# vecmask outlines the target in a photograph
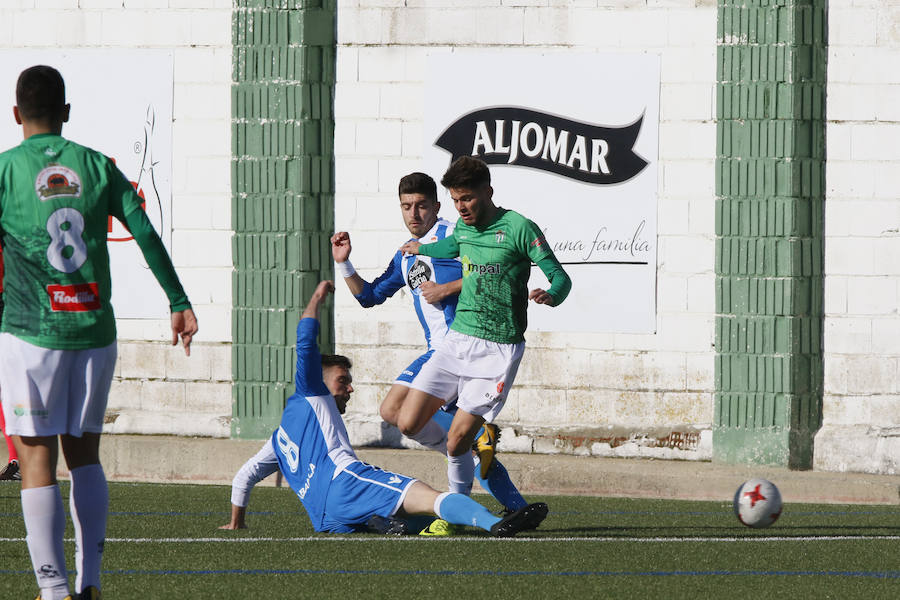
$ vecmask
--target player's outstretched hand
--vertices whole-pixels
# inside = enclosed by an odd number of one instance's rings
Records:
[[[334,292],[335,288],[333,281],[329,280],[322,280],[317,286],[317,287],[313,293],[311,300],[314,299],[321,301],[330,293]]]
[[[172,345],[176,346],[180,335],[186,355],[190,357],[190,346],[193,335],[197,333],[198,329],[198,325],[196,317],[192,309],[190,308],[181,311],[175,312],[171,314]]]
[[[330,238],[333,257],[336,262],[341,263],[347,261],[352,250],[351,246],[349,233],[341,231],[336,233]]]
[[[400,247],[400,251],[405,254],[417,255],[419,248],[421,245],[418,241],[412,240],[405,243],[405,244]]]
[[[551,306],[555,306],[555,300],[549,293],[542,289],[536,288],[530,292],[529,297],[530,299],[539,304],[543,304]]]

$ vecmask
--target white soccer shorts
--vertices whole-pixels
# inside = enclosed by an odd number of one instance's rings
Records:
[[[115,342],[105,347],[80,350],[60,350],[38,347],[7,333],[1,333],[0,338],[0,391],[8,435],[31,437],[67,434],[79,437],[84,433],[101,433],[117,356],[117,346]]]
[[[492,422],[502,409],[514,380],[525,349],[525,343],[505,344],[490,341],[464,334],[451,330],[412,383],[411,387],[449,402],[458,394],[457,406],[466,412],[483,417],[488,422]]]

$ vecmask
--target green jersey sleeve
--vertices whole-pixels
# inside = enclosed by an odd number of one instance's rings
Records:
[[[454,230],[454,235],[446,237],[440,241],[429,244],[424,244],[419,247],[419,254],[435,258],[455,258],[459,256],[460,248],[455,236],[456,230]]]

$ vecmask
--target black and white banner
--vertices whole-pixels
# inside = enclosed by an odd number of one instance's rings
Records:
[[[518,211],[538,224],[574,282],[567,302],[557,308],[535,305],[529,307],[529,329],[548,331],[617,332],[649,333],[656,330],[656,299],[658,148],[660,68],[658,56],[549,53],[458,51],[433,53],[428,56],[424,132],[426,170],[439,181],[450,162],[461,155],[477,156],[490,165],[496,205]],[[548,282],[535,266],[528,287],[544,287]],[[455,221],[458,216],[445,193],[442,216]]]

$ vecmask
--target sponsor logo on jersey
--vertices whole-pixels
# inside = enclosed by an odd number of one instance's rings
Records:
[[[495,235],[495,239],[497,244],[501,244],[504,242],[505,238],[505,232],[502,230],[498,230]]]
[[[505,383],[506,382],[502,381],[498,383],[497,388],[497,395],[502,394],[505,384]]]
[[[462,266],[463,276],[466,277],[473,274],[484,275],[486,274],[491,275],[500,274],[501,270],[501,265],[498,263],[494,263],[482,265],[472,263],[468,256],[464,256],[461,260]]]
[[[408,286],[414,291],[418,289],[422,283],[430,280],[432,275],[432,269],[427,263],[421,260],[417,259],[410,268],[407,275]]]
[[[81,184],[80,177],[72,170],[61,165],[52,164],[39,171],[35,183],[35,189],[40,200],[44,201],[64,197],[81,197]]]
[[[52,284],[47,286],[47,291],[53,311],[74,312],[83,312],[97,310],[101,308],[98,283],[94,282],[83,284],[64,285]]]
[[[43,419],[49,418],[49,411],[46,409],[30,409],[23,405],[16,405],[13,410],[15,416],[18,417],[26,416],[26,415]]]

